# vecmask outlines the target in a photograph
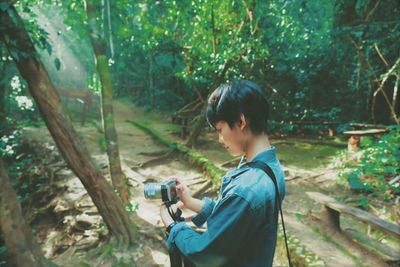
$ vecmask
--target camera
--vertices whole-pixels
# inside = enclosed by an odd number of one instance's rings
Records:
[[[145,184],[144,193],[145,198],[148,199],[154,199],[161,198],[164,203],[168,206],[176,203],[180,200],[179,199],[177,191],[176,186],[177,185],[176,180],[172,180],[162,183],[151,183]]]

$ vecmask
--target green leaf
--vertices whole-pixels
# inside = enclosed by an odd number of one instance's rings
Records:
[[[49,55],[53,54],[52,53],[52,46],[48,43],[46,43],[45,47],[46,45],[46,49]]]
[[[55,58],[54,63],[57,70],[60,70],[61,64],[60,60],[57,58]]]
[[[365,187],[363,183],[362,183],[358,180],[358,176],[355,174],[350,174],[349,179],[349,184],[351,187],[351,188],[356,190],[359,189],[364,189]]]
[[[17,51],[10,51],[11,54],[14,59],[18,62],[19,60],[19,56]]]
[[[7,12],[12,20],[14,24],[18,25],[18,22],[16,14],[14,10],[10,8],[5,9],[7,10]]]
[[[0,2],[0,9],[3,11],[5,11],[9,8],[10,4],[11,3],[5,2]]]

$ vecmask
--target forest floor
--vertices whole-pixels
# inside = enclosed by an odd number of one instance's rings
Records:
[[[132,206],[137,207],[136,212],[138,216],[135,221],[141,234],[137,242],[138,246],[133,253],[119,253],[117,248],[109,247],[103,244],[107,231],[101,218],[79,180],[66,166],[63,162],[56,163],[55,186],[51,187],[51,197],[46,197],[47,202],[41,209],[42,216],[36,216],[31,223],[46,256],[62,266],[128,266],[129,259],[134,259],[137,266],[170,266],[165,241],[164,228],[160,220],[159,211],[161,200],[146,200],[143,194],[144,185],[149,182],[162,182],[171,177],[179,177],[185,181],[193,192],[198,192],[199,197],[204,196],[217,197],[217,192],[206,186],[207,182],[201,173],[191,167],[185,159],[175,154],[166,154],[169,148],[127,121],[138,120],[157,130],[165,136],[177,142],[183,142],[179,137],[179,127],[171,124],[170,119],[159,114],[153,114],[135,106],[127,101],[118,101],[115,105],[115,123],[118,135],[122,166],[126,175],[132,199]],[[337,153],[346,149],[346,140],[332,140],[305,138],[271,138],[271,142],[276,148],[286,174],[287,193],[283,205],[285,220],[290,237],[290,245],[300,266],[368,266],[372,265],[367,258],[357,258],[346,248],[330,239],[318,229],[318,217],[321,207],[305,195],[306,191],[316,191],[340,198],[349,203],[358,201],[359,196],[338,182],[338,169],[334,159]],[[79,122],[74,123],[79,133],[83,138],[95,162],[103,171],[106,177],[108,162],[102,142],[101,123],[93,119],[81,127]],[[201,136],[195,149],[202,153],[218,166],[226,170],[234,168],[234,164],[225,168],[220,166],[232,158],[218,142],[216,132],[209,131]],[[44,143],[51,147],[54,143],[44,127],[25,129],[25,138],[35,142]],[[282,241],[278,243],[274,266],[287,266],[286,254]],[[361,229],[366,232],[368,227],[344,217],[341,221],[343,228]],[[375,210],[378,216],[384,211],[388,213],[396,214],[395,205],[383,204],[377,200],[380,208]],[[189,218],[193,213],[184,209],[184,217]],[[395,246],[394,251],[400,252],[400,248]],[[107,259],[112,256],[112,261]]]

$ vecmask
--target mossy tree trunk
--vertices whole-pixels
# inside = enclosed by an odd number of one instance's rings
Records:
[[[132,244],[136,237],[137,232],[129,214],[124,208],[121,202],[114,192],[112,188],[99,170],[95,167],[85,144],[74,128],[69,115],[66,111],[54,86],[37,53],[20,17],[13,6],[11,5],[5,10],[0,10],[0,39],[5,45],[13,58],[22,77],[27,81],[29,90],[38,107],[39,111],[61,154],[68,165],[71,169],[79,178],[93,201],[108,227],[111,235],[115,238],[118,243],[125,244]]]
[[[5,79],[7,70],[7,64],[9,64],[8,61],[4,61],[3,64],[1,73],[0,84],[0,128],[3,128],[5,124],[5,112],[6,114],[5,105],[6,87],[7,83],[3,80],[1,79]]]
[[[40,246],[36,241],[29,226],[23,216],[21,206],[18,200],[17,195],[11,184],[1,158],[0,159],[0,229],[8,251],[11,260],[16,267],[35,266],[57,266],[45,258],[43,254]]]
[[[86,0],[85,3],[88,20],[88,30],[90,39],[95,53],[97,70],[99,74],[102,86],[101,89],[102,116],[105,136],[108,157],[109,159],[109,168],[114,188],[118,193],[121,199],[125,204],[129,204],[129,194],[128,196],[124,175],[122,171],[118,145],[118,139],[114,123],[113,100],[113,92],[111,78],[108,67],[108,63],[106,53],[107,46],[106,42],[100,33],[97,22],[96,1],[92,0]]]

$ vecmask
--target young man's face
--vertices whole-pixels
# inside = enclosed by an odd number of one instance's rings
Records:
[[[244,137],[243,132],[240,127],[239,123],[235,123],[233,128],[230,128],[229,124],[227,122],[223,121],[219,121],[215,126],[216,129],[219,135],[219,142],[223,144],[224,146],[232,156],[236,156],[240,155],[244,153],[243,148],[243,143]]]

